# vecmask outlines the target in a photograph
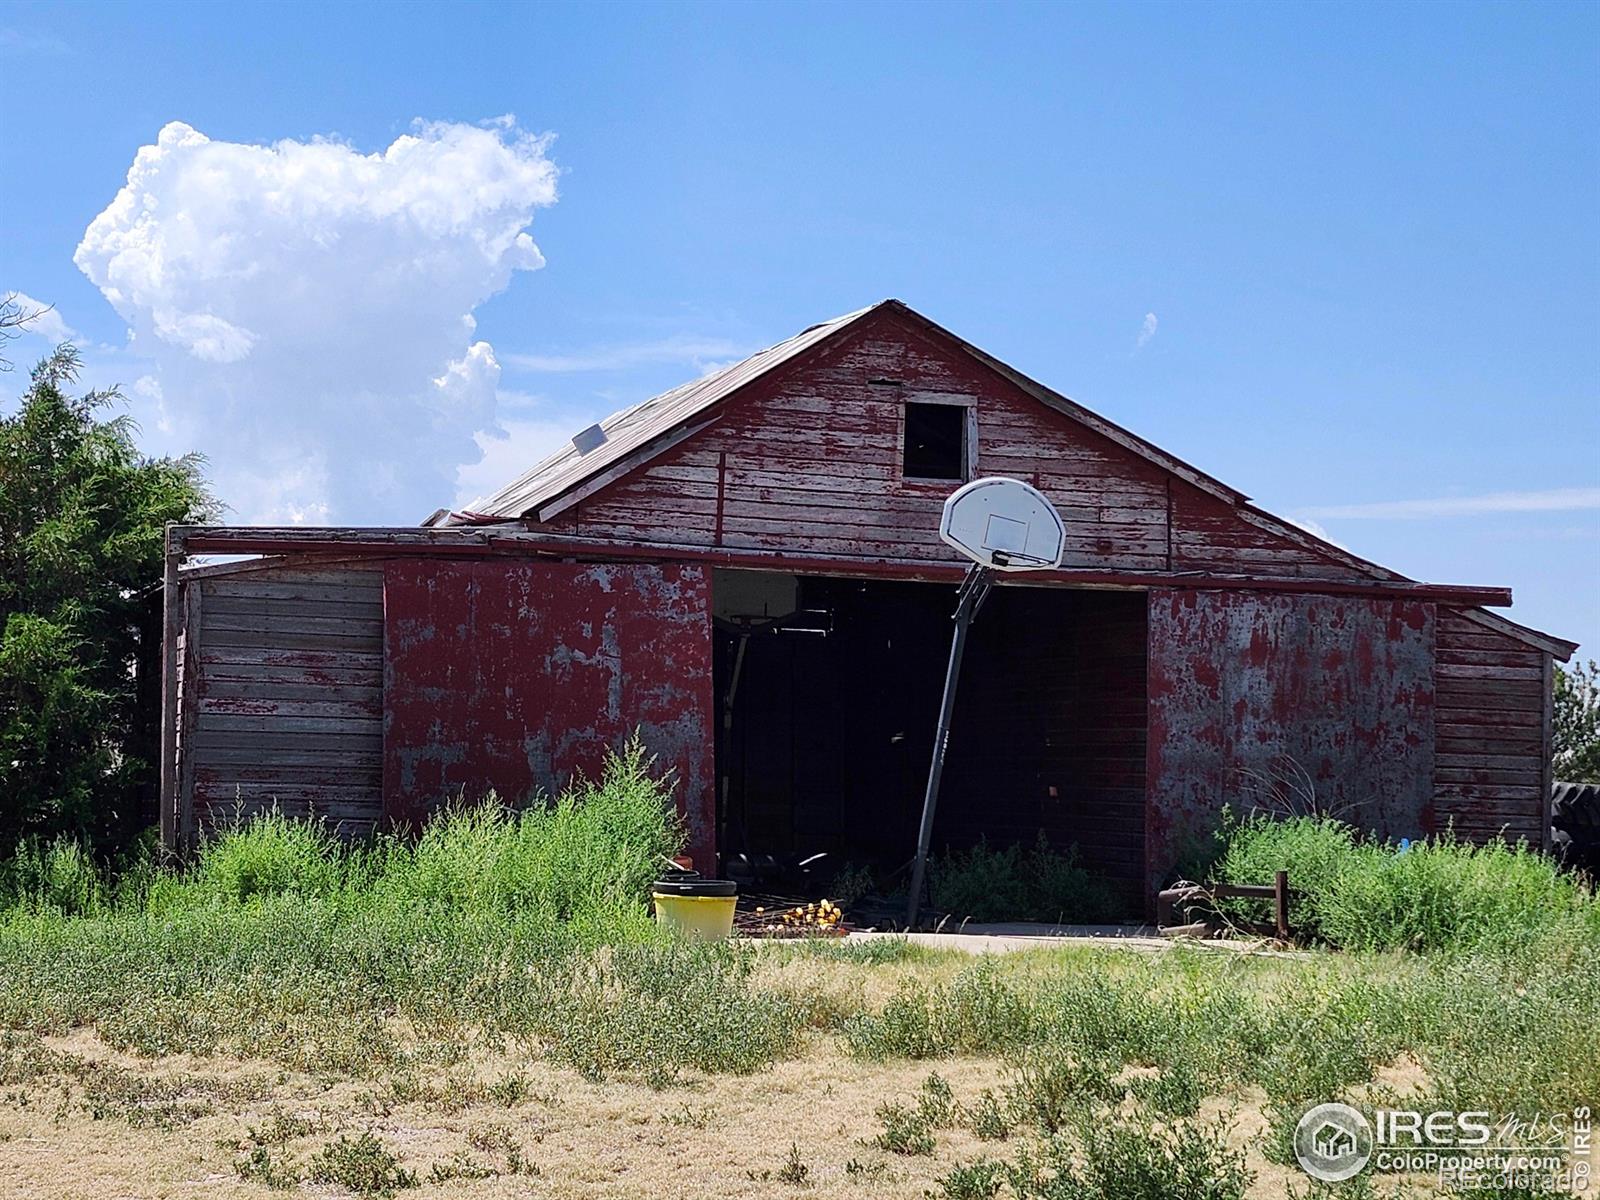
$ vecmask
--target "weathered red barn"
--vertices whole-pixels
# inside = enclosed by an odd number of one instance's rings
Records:
[[[1509,589],[1419,584],[1252,507],[1244,495],[1015,371],[894,300],[806,329],[736,365],[615,415],[469,513],[440,512],[419,528],[175,528],[168,558],[163,837],[182,845],[213,821],[273,804],[358,828],[419,819],[452,795],[556,789],[635,728],[676,775],[698,862],[725,851],[825,850],[854,861],[902,862],[912,851],[961,562],[936,534],[943,498],[975,475],[1017,476],[1046,492],[1066,522],[1068,550],[1060,571],[1004,580],[973,630],[934,843],[1033,841],[1040,829],[1136,896],[1149,895],[1191,839],[1263,777],[1291,770],[1362,825],[1391,837],[1453,828],[1468,838],[1548,839],[1552,662],[1576,647],[1485,610],[1510,603]],[[248,562],[189,566],[190,555],[260,554]]]

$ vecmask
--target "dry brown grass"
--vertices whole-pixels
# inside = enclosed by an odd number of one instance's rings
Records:
[[[951,1163],[981,1154],[983,1145],[961,1128],[942,1131],[933,1157],[897,1157],[867,1145],[877,1126],[873,1111],[888,1097],[915,1092],[929,1072],[926,1064],[873,1065],[850,1060],[820,1042],[806,1055],[749,1078],[711,1077],[665,1091],[620,1081],[597,1083],[535,1061],[488,1057],[461,1071],[374,1084],[288,1073],[266,1065],[179,1055],[148,1062],[117,1054],[88,1032],[45,1040],[50,1049],[137,1072],[142,1078],[192,1086],[210,1099],[211,1112],[169,1128],[137,1128],[120,1115],[95,1119],[81,1108],[81,1088],[43,1075],[0,1105],[0,1179],[15,1200],[84,1198],[272,1197],[286,1194],[238,1177],[233,1165],[251,1136],[279,1114],[291,1114],[314,1127],[272,1151],[302,1163],[340,1132],[373,1131],[422,1182],[402,1195],[419,1197],[784,1197],[919,1197]],[[938,1065],[959,1099],[969,1100],[998,1080],[998,1063],[957,1060]],[[486,1179],[428,1182],[432,1166],[464,1161],[500,1172]],[[809,1171],[803,1190],[778,1178],[794,1143]],[[510,1074],[526,1082],[523,1097],[506,1105],[487,1092]],[[301,1184],[294,1195],[346,1195],[338,1187]],[[529,1168],[511,1175],[507,1152],[513,1146]],[[861,1175],[845,1172],[852,1159],[867,1168]]]
[[[298,1123],[293,1135],[269,1145],[273,1161],[305,1167],[314,1153],[339,1135],[371,1131],[420,1182],[406,1197],[707,1198],[922,1198],[955,1163],[1008,1153],[1008,1146],[982,1142],[961,1125],[940,1129],[932,1156],[893,1155],[870,1144],[881,1125],[874,1112],[887,1099],[913,1100],[930,1071],[930,1063],[868,1063],[842,1056],[828,1039],[816,1038],[805,1054],[750,1077],[711,1076],[663,1091],[619,1080],[596,1083],[538,1061],[504,1055],[478,1057],[467,1067],[375,1081],[321,1078],[259,1063],[181,1055],[146,1061],[115,1052],[87,1030],[41,1043],[69,1060],[128,1072],[147,1084],[200,1100],[205,1112],[151,1125],[135,1105],[94,1116],[86,1109],[84,1088],[72,1074],[46,1073],[7,1088],[0,1104],[0,1173],[6,1197],[16,1200],[180,1200],[191,1197],[349,1196],[339,1186],[304,1182],[286,1192],[240,1177],[235,1167],[253,1144],[252,1133]],[[1203,1114],[1231,1113],[1234,1144],[1244,1150],[1258,1178],[1249,1195],[1273,1200],[1306,1183],[1298,1172],[1268,1162],[1259,1154],[1267,1133],[1260,1092],[1251,1088],[1228,1102],[1207,1103]],[[1002,1082],[1002,1065],[992,1060],[950,1059],[934,1065],[963,1105]],[[801,1186],[782,1178],[792,1144],[808,1170]],[[1390,1082],[1414,1081],[1415,1065],[1399,1062],[1388,1073]],[[438,1181],[429,1172],[453,1164],[458,1174]],[[489,1173],[483,1178],[463,1177],[461,1165]]]

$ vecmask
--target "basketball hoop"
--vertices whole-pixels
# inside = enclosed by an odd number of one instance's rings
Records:
[[[1000,476],[973,480],[950,495],[944,505],[939,532],[941,539],[980,566],[999,571],[1016,572],[1054,568],[1060,565],[1066,535],[1060,516],[1043,493],[1021,481]]]
[[[1064,551],[1065,529],[1058,512],[1041,492],[1022,481],[998,476],[971,481],[947,497],[940,522],[939,536],[972,562],[958,591],[953,638],[923,808],[907,913],[907,931],[915,927],[921,900],[939,788],[948,742],[957,684],[968,630],[992,588],[995,572],[1017,573],[1058,568]]]

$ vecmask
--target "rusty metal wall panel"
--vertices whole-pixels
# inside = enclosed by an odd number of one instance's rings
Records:
[[[1433,829],[1435,612],[1433,604],[1396,600],[1160,589],[1150,592],[1147,886],[1156,886],[1192,839],[1211,830],[1225,802],[1249,798],[1246,771],[1272,771],[1290,758],[1311,774],[1320,803],[1349,809],[1348,818],[1387,837],[1417,836]]]
[[[390,819],[415,823],[444,800],[465,793],[470,799],[491,788],[507,798],[561,791],[577,772],[597,776],[606,751],[638,728],[661,765],[674,770],[696,861],[709,863],[714,849],[711,658],[708,573],[698,566],[392,560],[385,565],[383,747],[384,809]]]

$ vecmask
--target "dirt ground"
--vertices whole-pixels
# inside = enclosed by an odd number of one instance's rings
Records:
[[[536,1061],[498,1058],[430,1076],[358,1081],[292,1074],[270,1064],[178,1056],[148,1062],[113,1052],[87,1031],[44,1044],[123,1081],[135,1077],[144,1092],[42,1075],[31,1083],[9,1086],[0,1098],[0,1179],[10,1200],[146,1200],[195,1197],[349,1196],[343,1186],[302,1182],[277,1191],[259,1179],[243,1179],[235,1165],[265,1140],[269,1160],[306,1176],[313,1155],[334,1138],[372,1132],[420,1182],[397,1193],[403,1197],[711,1198],[744,1197],[922,1197],[954,1163],[1009,1155],[1007,1145],[981,1142],[963,1128],[940,1129],[932,1156],[898,1156],[870,1144],[881,1125],[874,1112],[886,1099],[912,1099],[932,1069],[940,1072],[962,1103],[1001,1081],[998,1062],[968,1059],[884,1065],[849,1060],[820,1040],[803,1056],[746,1078],[720,1076],[658,1091],[622,1081],[596,1083]],[[1259,1175],[1252,1195],[1278,1198],[1304,1179],[1262,1160],[1256,1147],[1266,1124],[1248,1098],[1237,1114],[1235,1137]],[[790,1149],[796,1146],[805,1177],[795,1183]]]

